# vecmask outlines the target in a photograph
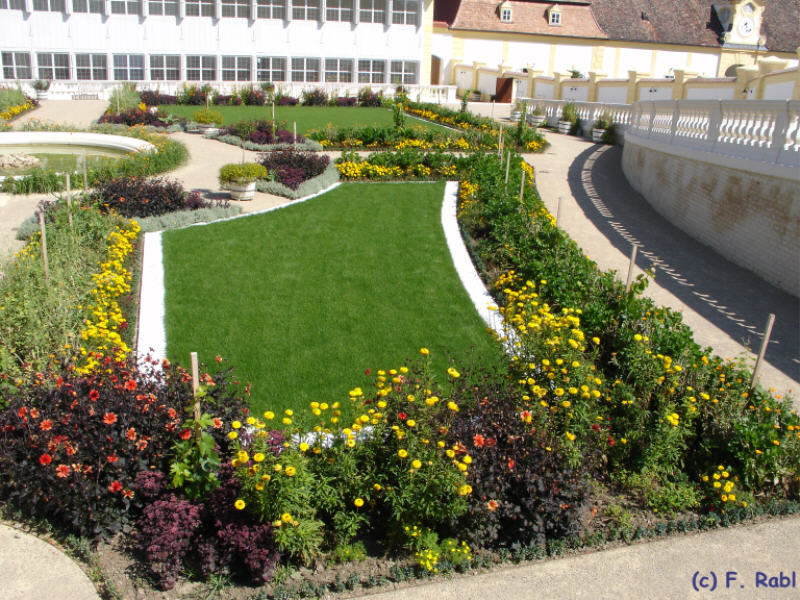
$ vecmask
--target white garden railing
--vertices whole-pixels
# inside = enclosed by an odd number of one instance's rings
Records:
[[[624,104],[596,102],[573,101],[577,109],[581,124],[585,131],[590,130],[592,125],[599,117],[607,115],[611,117],[612,122],[620,132],[624,131],[632,119],[633,109],[632,105]],[[529,98],[517,98],[518,103],[526,102],[529,113],[533,108],[538,107],[544,111],[548,125],[556,125],[561,118],[563,107],[570,100],[553,100]]]
[[[776,101],[733,100],[729,101],[695,100],[677,100],[673,101],[641,101],[632,105],[633,113],[625,134],[674,146],[792,167],[800,167],[800,100]]]

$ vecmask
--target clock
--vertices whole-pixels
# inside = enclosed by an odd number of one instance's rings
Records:
[[[738,27],[738,31],[741,36],[746,38],[753,34],[755,28],[753,19],[749,17],[743,17],[739,22]]]

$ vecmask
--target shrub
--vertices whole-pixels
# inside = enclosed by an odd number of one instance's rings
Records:
[[[226,95],[215,93],[213,96],[213,104],[218,105],[235,105],[237,106],[243,104],[242,98],[237,95]]]
[[[198,194],[187,195],[179,181],[161,178],[120,177],[98,182],[92,197],[104,210],[113,210],[126,217],[150,217],[180,210],[210,207],[210,204],[204,202]]]
[[[285,106],[289,105],[293,106],[298,104],[299,100],[295,97],[280,95],[277,100],[277,104],[281,106]]]
[[[358,97],[337,97],[336,100],[336,106],[355,106],[358,102]]]
[[[141,101],[147,106],[170,105],[174,105],[178,103],[178,96],[172,95],[162,94],[156,91],[142,91],[140,93]]]
[[[210,85],[204,85],[199,88],[195,85],[188,85],[184,83],[177,96],[178,104],[199,105],[206,104],[208,98],[210,98],[211,90]]]
[[[568,467],[557,440],[549,439],[544,430],[531,424],[529,411],[520,407],[519,390],[500,379],[496,382],[484,381],[482,389],[472,388],[469,392],[477,401],[471,406],[465,401],[461,411],[457,413],[448,433],[449,442],[461,444],[472,459],[468,481],[473,490],[466,515],[459,520],[457,528],[468,533],[473,544],[484,547],[504,547],[537,545],[575,533],[580,529],[580,513],[585,494],[582,471]]]
[[[576,123],[579,117],[576,104],[573,102],[567,102],[562,106],[562,110],[561,121],[568,121],[572,123]]]
[[[264,91],[248,86],[240,91],[240,96],[244,104],[260,106],[266,104],[267,99],[267,95]]]
[[[193,114],[193,120],[198,123],[207,125],[222,124],[224,119],[220,112],[212,109],[200,109]]]
[[[318,89],[319,88],[302,92],[302,99],[301,104],[304,106],[326,106],[328,103],[327,96],[324,90]]]
[[[114,88],[109,96],[109,105],[107,112],[111,113],[124,112],[132,110],[136,108],[141,102],[140,94],[136,91],[136,85],[132,83],[125,83],[122,85]]]
[[[100,123],[105,123],[120,124],[128,126],[143,125],[162,128],[166,128],[169,124],[164,120],[165,115],[138,108],[134,108],[116,114],[106,113],[97,121]]]
[[[324,172],[329,162],[329,158],[326,154],[318,156],[311,153],[298,152],[289,149],[263,153],[260,158],[260,162],[269,172],[274,174],[277,181],[292,189],[296,189],[303,182]]]
[[[358,104],[363,107],[378,107],[382,106],[382,99],[381,95],[375,93],[368,87],[360,90],[358,94]]]
[[[225,184],[233,182],[251,182],[257,179],[265,179],[268,175],[267,169],[262,164],[254,163],[247,163],[243,164],[226,164],[220,168],[219,179],[221,184]]]

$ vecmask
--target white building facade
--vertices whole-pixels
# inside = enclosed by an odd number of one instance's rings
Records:
[[[337,85],[354,90],[369,85],[414,85],[429,80],[429,66],[423,58],[425,44],[432,31],[432,0],[0,0],[0,83],[50,78],[56,85],[97,83],[98,91],[125,81],[138,82],[141,88],[174,90],[180,82],[221,84],[225,87],[266,82],[290,89]]]

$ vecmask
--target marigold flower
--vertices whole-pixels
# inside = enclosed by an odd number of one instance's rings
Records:
[[[448,409],[454,412],[458,412],[459,411],[459,407],[458,406],[455,402],[451,401],[447,404]]]
[[[288,523],[292,521],[292,516],[290,513],[286,512],[281,515],[281,521],[285,523]]]
[[[412,467],[415,469],[420,469],[422,465],[421,461],[420,461],[417,459],[416,459],[412,461]]]
[[[115,423],[117,420],[117,416],[113,413],[108,412],[104,414],[103,419],[103,423],[107,425],[111,425]]]
[[[263,413],[264,418],[268,420],[272,420],[274,417],[275,416],[273,412],[271,411],[267,411]]]
[[[354,501],[354,505],[359,508],[363,506],[364,504],[364,500],[361,498],[356,498]]]
[[[408,452],[404,449],[400,449],[397,454],[398,454],[399,457],[403,458],[407,457]]]
[[[459,378],[460,374],[455,368],[451,367],[447,369],[447,373],[452,377],[455,378]]]
[[[238,437],[238,433],[234,431],[232,431],[227,434],[227,437],[232,440],[237,438]]]
[[[246,505],[245,501],[241,499],[237,499],[234,503],[234,507],[238,510],[242,510],[244,509]]]
[[[459,487],[458,491],[459,495],[465,496],[470,494],[472,492],[472,488],[470,485],[466,484]]]
[[[240,421],[236,420],[237,421],[233,421],[231,425],[234,429],[238,429],[242,427],[242,423]]]
[[[286,466],[285,471],[286,475],[291,477],[295,475],[296,473],[296,468],[292,466]]]
[[[574,441],[576,436],[574,434],[570,432],[566,432],[565,435],[569,441]]]
[[[52,426],[52,421],[48,419],[45,419],[41,421],[39,426],[42,431],[47,431],[51,430]]]
[[[429,356],[429,351],[428,349],[423,347],[424,348],[421,348],[419,352],[423,355],[427,356],[428,354]]]

